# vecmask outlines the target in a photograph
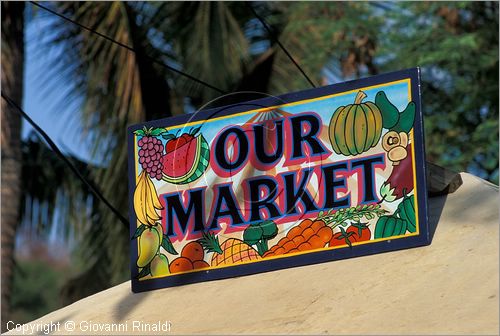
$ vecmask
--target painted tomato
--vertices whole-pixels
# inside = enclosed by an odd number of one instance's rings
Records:
[[[340,228],[341,232],[338,232],[333,235],[329,243],[329,247],[338,246],[342,246],[346,245],[352,248],[352,243],[370,240],[371,238],[371,231],[366,223],[354,223],[345,230],[341,226]]]
[[[329,242],[328,246],[330,247],[348,245],[348,246],[352,246],[352,242],[353,242],[357,241],[353,239],[354,232],[349,232],[349,233],[344,230],[344,228],[340,227],[341,232],[338,232],[334,234]]]
[[[357,242],[370,240],[371,238],[371,230],[369,229],[369,225],[366,223],[353,223],[346,231],[347,233],[352,232],[353,232],[352,239]]]

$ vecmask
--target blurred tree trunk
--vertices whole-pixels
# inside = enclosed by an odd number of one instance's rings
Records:
[[[6,101],[2,99],[1,104],[1,157],[2,161],[1,178],[1,196],[2,200],[1,213],[1,300],[1,314],[2,322],[1,327],[2,333],[6,328],[6,323],[9,319],[10,307],[11,281],[14,263],[13,258],[16,230],[19,219],[20,186],[21,160],[21,119],[19,115],[11,111]],[[21,105],[23,94],[24,50],[24,12],[25,4],[21,2],[2,2],[2,30],[1,39],[2,43],[1,54],[2,58],[1,67],[1,81],[2,91],[17,103]]]

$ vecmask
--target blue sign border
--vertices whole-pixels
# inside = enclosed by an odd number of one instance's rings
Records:
[[[420,68],[413,68],[405,70],[344,82],[323,87],[285,94],[277,97],[270,97],[239,104],[223,107],[200,111],[195,114],[189,114],[156,120],[130,126],[127,132],[128,141],[129,193],[130,245],[130,263],[133,292],[138,292],[205,281],[215,280],[271,271],[293,267],[302,266],[398,250],[427,245],[431,243],[428,215],[424,135],[423,128],[423,116],[421,108],[420,77]],[[133,238],[135,232],[137,220],[133,205],[133,196],[136,180],[134,146],[134,131],[147,127],[165,127],[213,118],[247,111],[253,108],[269,107],[344,92],[404,79],[411,79],[411,96],[416,105],[416,113],[413,131],[417,188],[419,234],[399,239],[369,243],[346,248],[313,252],[307,254],[291,255],[285,258],[262,260],[258,262],[217,269],[211,269],[144,280],[137,280],[138,272],[136,261],[138,256],[137,243]]]

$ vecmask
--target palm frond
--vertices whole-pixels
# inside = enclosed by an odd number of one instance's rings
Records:
[[[209,83],[223,90],[229,90],[233,83],[237,82],[242,75],[244,67],[249,61],[249,43],[245,35],[243,22],[235,16],[234,12],[244,4],[220,2],[169,2],[161,6],[164,20],[157,27],[167,41],[172,41],[172,46],[184,71]],[[198,84],[184,78],[176,78],[177,91],[187,92],[189,96],[204,102],[219,95],[209,88],[202,87]]]
[[[170,89],[165,76],[151,60],[150,55],[155,49],[148,39],[148,30],[138,25],[138,12],[126,2],[63,2],[52,4],[58,11],[80,23],[133,48],[137,52],[132,52],[85,30],[63,21],[54,22],[53,28],[55,39],[47,39],[49,48],[58,48],[64,56],[55,63],[47,78],[50,83],[50,76],[65,76],[67,82],[75,83],[69,93],[72,96],[84,97],[79,113],[73,117],[79,118],[82,126],[82,140],[89,144],[94,161],[102,163],[102,168],[90,170],[89,175],[101,189],[103,194],[114,206],[125,214],[128,212],[127,153],[125,138],[126,126],[147,120],[171,115],[170,100]],[[124,280],[128,263],[128,232],[104,205],[94,200],[91,220],[80,239],[78,251],[79,260],[85,261],[83,265],[85,271],[79,275],[77,279],[108,278],[107,285]],[[69,216],[69,226],[76,225],[74,216]],[[106,260],[106,267],[100,267],[102,263],[95,260]],[[71,290],[72,295],[77,295],[78,286]],[[94,287],[81,284],[80,289]],[[100,288],[106,283],[102,282],[94,288]],[[89,293],[81,290],[80,297]],[[101,272],[99,276],[93,272]]]
[[[184,98],[189,98],[194,105],[200,105],[217,96],[216,92],[172,73],[151,60],[164,62],[227,91],[235,88],[278,93],[307,87],[307,83],[283,52],[275,47],[245,4],[234,2],[170,2],[160,3],[94,2],[60,2],[51,4],[55,10],[82,24],[134,49],[132,52],[68,22],[57,19],[49,20],[46,39],[47,50],[57,57],[50,65],[45,82],[68,82],[68,92],[61,101],[65,103],[70,100],[81,102],[72,118],[81,118],[81,140],[88,144],[95,162],[99,162],[102,167],[89,167],[88,175],[101,189],[104,195],[124,214],[128,212],[127,149],[124,139],[127,125],[182,112]],[[374,40],[372,27],[344,18],[346,11],[356,12],[362,21],[367,12],[364,4],[316,3],[270,4],[256,3],[255,8],[264,14],[282,42],[310,75],[318,82],[324,68],[334,57],[344,63],[353,47],[363,51],[355,59],[356,68],[368,64],[371,51],[367,43],[358,45],[355,41],[369,36],[368,41]],[[78,258],[85,262],[86,271],[79,276],[80,281],[89,281],[91,272],[97,272],[110,283],[124,280],[128,263],[128,233],[109,210],[74,187],[68,187],[36,196],[56,202],[58,193],[65,192],[64,197],[80,197],[80,204],[75,200],[74,209],[91,208],[91,221],[86,225],[82,224],[72,210],[67,210],[68,227],[83,225]],[[54,215],[50,208],[54,203],[46,203],[45,210],[50,217]],[[61,182],[57,176],[45,176],[55,183]],[[320,24],[310,25],[309,16],[317,19]],[[261,49],[255,46],[266,44],[271,47]],[[95,288],[107,284],[101,280]]]
[[[33,133],[22,144],[22,186],[21,203],[23,207],[21,211],[21,229],[34,232],[42,236],[49,233],[56,219],[64,221],[68,218],[73,218],[72,226],[64,225],[59,226],[58,237],[63,239],[74,233],[83,234],[87,225],[86,220],[82,215],[87,213],[89,201],[92,197],[89,190],[83,186],[80,180],[76,179],[70,170],[42,141],[38,136]],[[90,169],[89,165],[68,153],[68,158],[86,178],[90,180]]]

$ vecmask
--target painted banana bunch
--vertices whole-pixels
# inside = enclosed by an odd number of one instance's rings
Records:
[[[164,276],[170,273],[168,259],[166,255],[160,251],[160,246],[170,253],[177,254],[170,241],[163,233],[163,228],[158,221],[162,218],[158,214],[158,210],[163,209],[158,197],[155,187],[150,177],[145,170],[139,176],[134,195],[134,208],[137,218],[140,223],[133,238],[138,238],[138,258],[136,263],[140,270],[138,277],[143,277],[147,275],[155,276]]]
[[[139,176],[139,180],[138,180],[134,194],[134,208],[138,221],[142,224],[148,225],[152,225],[161,218],[158,214],[157,210],[163,209],[163,208],[160,202],[153,183],[144,170]]]

